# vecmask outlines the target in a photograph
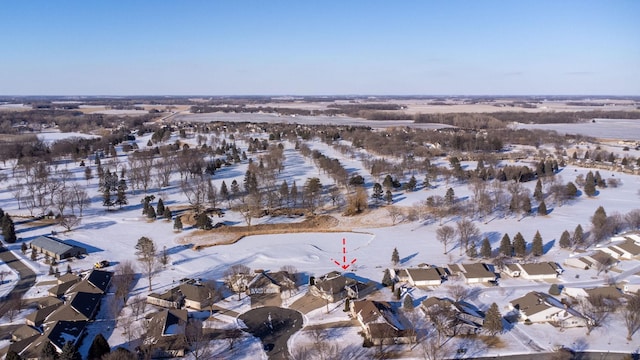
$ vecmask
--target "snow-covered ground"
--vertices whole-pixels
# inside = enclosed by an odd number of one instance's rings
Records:
[[[17,224],[19,242],[7,247],[38,273],[38,285],[29,291],[25,297],[38,297],[46,292],[53,277],[46,274],[50,268],[40,260],[35,262],[20,252],[20,244],[55,231],[60,239],[76,242],[89,250],[85,259],[61,262],[57,267],[64,273],[68,264],[75,271],[91,268],[95,262],[107,259],[114,265],[129,260],[136,264],[134,245],[141,236],[150,237],[160,250],[166,248],[171,262],[152,279],[153,292],[164,292],[185,277],[221,280],[225,271],[233,264],[244,264],[251,268],[276,271],[286,265],[292,265],[309,276],[317,276],[338,269],[334,261],[342,255],[342,238],[346,239],[348,259],[358,259],[349,270],[359,277],[380,282],[384,269],[391,266],[391,252],[397,247],[401,258],[401,266],[410,267],[424,263],[440,265],[470,261],[464,256],[459,256],[459,248],[450,249],[446,255],[435,234],[440,224],[436,222],[402,222],[394,226],[385,208],[378,208],[358,217],[346,218],[336,213],[329,214],[339,219],[341,232],[329,233],[323,232],[249,236],[231,245],[219,245],[195,251],[190,246],[197,241],[192,237],[196,230],[188,226],[183,232],[174,232],[173,222],[162,219],[151,221],[141,214],[141,190],[129,195],[129,205],[108,211],[102,206],[96,178],[85,182],[82,168],[72,163],[65,163],[78,182],[86,187],[92,199],[92,206],[85,211],[80,225],[68,233],[58,225],[32,226],[28,220],[29,210],[19,207],[11,192],[6,190],[13,180],[10,168],[0,170],[10,175],[0,192],[0,207],[12,215]],[[541,233],[546,251],[540,260],[562,263],[572,252],[558,247],[559,237],[564,230],[572,231],[579,223],[588,231],[591,217],[598,206],[603,206],[609,214],[615,211],[623,214],[638,207],[639,176],[599,170],[603,178],[614,177],[621,181],[620,187],[603,189],[594,199],[583,195],[560,207],[549,206],[549,215],[489,217],[477,223],[483,237],[488,237],[493,248],[498,247],[502,234],[507,233],[512,237],[519,231],[529,244],[537,230]],[[516,325],[500,336],[505,346],[498,348],[486,348],[476,343],[473,354],[490,356],[532,352],[533,346],[551,351],[557,345],[589,350],[638,351],[638,333],[630,343],[621,334],[624,327],[617,313],[603,327],[597,328],[587,337],[585,329],[568,329],[561,331],[548,325]],[[511,279],[502,279],[499,287],[476,286],[478,290],[470,301],[484,311],[495,301],[503,314],[507,313],[508,302],[533,290],[547,291],[551,283]],[[589,287],[603,284],[609,275],[617,276],[616,281],[627,279],[635,281],[640,277],[640,261],[623,261],[612,273],[596,275],[596,271],[567,268],[557,282],[572,286]],[[280,175],[279,182],[285,179],[291,184],[294,179],[300,189],[307,177],[318,176],[325,186],[333,182],[310,161],[293,149],[293,145],[285,142],[285,169]],[[394,204],[401,207],[413,206],[432,195],[444,196],[447,187],[453,187],[458,198],[470,197],[471,191],[466,184],[439,179],[432,189],[412,192],[395,192]],[[94,335],[101,331],[113,347],[130,345],[127,336],[108,313],[108,306],[103,306],[99,320],[89,325],[89,334],[81,350],[86,351]],[[350,172],[362,174],[370,187],[373,178],[358,158],[343,157],[340,152],[321,142],[309,145],[340,161]],[[350,319],[342,310],[343,304],[337,303],[328,315],[324,307],[305,315],[305,325],[323,324]],[[153,206],[160,196],[169,208],[187,203],[175,174],[169,187],[149,190],[156,196]],[[212,181],[219,188],[223,180],[229,185],[234,179],[241,183],[247,166],[246,161],[218,171]],[[227,359],[253,359],[262,347],[257,339],[245,339]],[[362,345],[362,339],[355,327],[328,329],[329,339],[341,339],[345,344]],[[236,295],[219,302],[220,307],[241,313],[251,309],[248,297],[238,301]],[[417,301],[430,296],[446,296],[447,288],[446,284],[438,288],[428,290],[412,289],[411,296]],[[235,317],[219,314],[217,320],[210,319],[207,326],[219,328],[234,327]],[[310,346],[310,335],[303,330],[290,339],[290,348]],[[559,172],[564,181],[573,181],[578,174],[586,174],[588,169],[570,166]],[[139,278],[130,296],[147,296],[149,290],[146,278]],[[227,210],[223,221],[244,226],[242,215]],[[388,288],[370,295],[374,299],[392,301],[393,297]],[[137,139],[140,148],[144,147],[151,134]],[[216,351],[225,352],[225,343],[221,341],[215,343]],[[453,346],[470,346],[462,339],[455,339]],[[253,224],[275,221],[266,217],[254,220]],[[454,225],[456,218],[446,218],[442,224]],[[291,303],[302,294],[302,289],[293,299],[285,299],[285,303]],[[405,357],[420,357],[415,349]],[[522,184],[533,192],[534,182]],[[126,307],[120,318],[128,316],[130,309]],[[119,153],[119,162],[125,162],[127,157]],[[43,134],[44,139],[54,140],[53,135]],[[0,292],[9,288],[5,280]],[[14,273],[6,280],[17,281]],[[22,323],[23,315],[13,322]],[[626,135],[638,128],[632,126]],[[372,350],[362,350],[370,356]],[[9,323],[4,316],[0,322]],[[208,241],[215,242],[215,234]]]

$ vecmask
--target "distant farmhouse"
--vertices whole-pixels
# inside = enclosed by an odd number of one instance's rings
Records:
[[[82,247],[68,244],[61,240],[56,238],[45,236],[39,236],[30,243],[30,248],[57,260],[60,260],[72,257],[76,257],[82,255],[87,254],[87,250]]]

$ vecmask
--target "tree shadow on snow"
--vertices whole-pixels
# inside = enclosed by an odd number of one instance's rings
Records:
[[[543,245],[543,254],[547,254],[553,247],[555,244],[555,239],[552,240]]]
[[[400,263],[403,264],[407,262],[413,258],[418,255],[418,252],[417,252],[410,255],[400,259]]]

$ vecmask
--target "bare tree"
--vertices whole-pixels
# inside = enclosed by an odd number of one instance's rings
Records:
[[[453,239],[455,235],[455,230],[452,226],[444,225],[446,226],[439,227],[436,232],[437,239],[443,244],[444,248],[444,254],[448,253],[447,252],[447,246]]]
[[[451,352],[448,343],[440,341],[440,336],[427,336],[420,344],[422,355],[425,360],[438,360],[448,358]]]
[[[640,209],[634,209],[625,215],[625,219],[627,223],[627,226],[631,229],[640,229]]]
[[[602,295],[590,295],[587,299],[587,297],[580,299],[579,306],[582,313],[587,319],[587,335],[589,335],[594,328],[599,327],[605,324],[611,314],[614,312],[617,305],[616,300],[608,298]]]
[[[461,284],[453,284],[448,286],[447,291],[448,295],[452,298],[457,302],[466,299],[470,294],[471,293],[469,289],[465,286]]]
[[[640,330],[640,294],[636,293],[629,297],[625,306],[622,311],[622,315],[624,319],[627,332],[627,340],[631,342],[633,334],[639,330]]]
[[[213,353],[210,343],[211,340],[204,330],[202,321],[193,318],[188,320],[185,331],[185,338],[188,345],[195,360],[205,359],[209,359],[212,357]]]
[[[73,215],[64,215],[59,217],[59,224],[63,227],[68,231],[70,231],[81,223],[82,219]]]
[[[226,331],[226,340],[230,350],[233,350],[238,341],[241,339],[243,334],[241,330],[237,329],[233,329]]]
[[[143,270],[143,274],[147,277],[149,285],[149,291],[152,291],[152,279],[155,275],[158,268],[159,260],[157,255],[157,251],[155,243],[150,239],[146,237],[141,237],[138,241],[137,245],[135,246],[136,250],[136,254]]]
[[[245,277],[250,274],[251,270],[248,266],[241,264],[235,264],[225,271],[224,276],[226,282],[228,287],[238,294],[238,300],[240,300],[242,292],[246,291],[246,284],[241,280]]]
[[[392,224],[395,225],[402,216],[402,211],[399,207],[395,206],[388,206],[385,208],[388,214],[392,221]]]
[[[13,322],[23,308],[23,301],[20,295],[14,293],[14,294],[11,295],[7,301],[7,315],[10,322]]]
[[[90,198],[85,190],[78,183],[74,183],[71,187],[71,193],[70,195],[72,200],[70,206],[73,214],[76,207],[78,208],[79,212],[79,217],[83,217],[83,210],[88,207],[89,207],[91,203]]]
[[[132,310],[132,313],[135,319],[139,319],[139,315],[143,314],[146,310],[146,299],[140,295],[135,296],[130,303],[130,306]]]
[[[122,299],[123,303],[127,303],[126,302],[127,297],[135,279],[135,269],[133,263],[129,260],[124,260],[116,266],[114,276],[112,281],[114,285],[115,289],[115,294],[116,298]]]
[[[462,247],[466,252],[470,243],[476,241],[480,234],[479,230],[473,222],[467,219],[462,219],[456,223],[456,227],[460,245],[460,255],[462,255]]]

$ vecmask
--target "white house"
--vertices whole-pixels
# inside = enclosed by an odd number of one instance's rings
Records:
[[[518,311],[519,319],[522,321],[536,323],[545,323],[552,322],[562,327],[577,327],[586,326],[590,319],[589,319],[574,309],[561,303],[550,295],[534,291],[527,294],[510,302],[510,308]]]
[[[502,269],[502,271],[506,274],[511,277],[519,277],[521,273],[521,268],[517,265],[519,264],[511,263],[509,264],[505,264]]]
[[[461,274],[465,280],[467,284],[488,282],[491,281],[495,281],[496,275],[494,272],[490,271],[487,265],[482,263],[473,263],[471,264],[463,264],[459,265],[462,273]]]
[[[517,264],[521,270],[520,274],[524,279],[533,280],[544,280],[553,279],[557,278],[562,271],[555,263],[549,262],[542,262],[540,263],[533,263]]]
[[[413,286],[439,286],[442,282],[442,275],[436,268],[412,268],[399,271],[399,278],[403,278],[406,277],[406,281]]]

